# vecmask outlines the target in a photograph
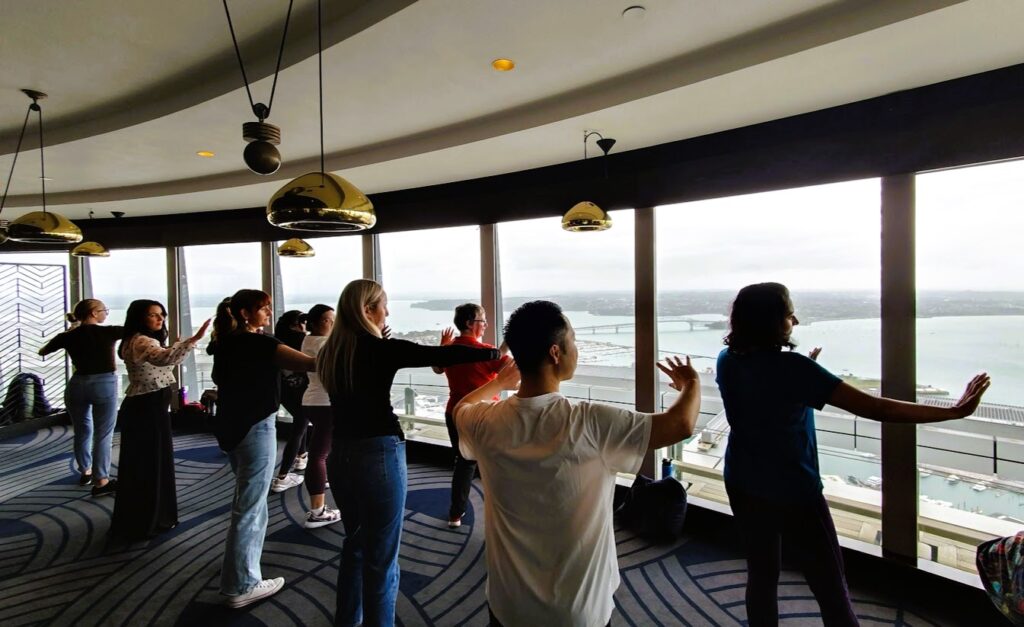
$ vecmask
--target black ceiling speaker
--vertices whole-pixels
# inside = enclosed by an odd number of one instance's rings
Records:
[[[243,138],[248,144],[243,152],[243,159],[249,169],[255,173],[262,175],[274,174],[281,166],[281,156],[276,146],[280,144],[281,138],[280,128],[264,121],[269,117],[272,106],[293,4],[293,0],[289,1],[270,97],[268,104],[254,102],[245,71],[244,65],[226,0],[223,2],[234,47],[252,111],[259,121],[243,123]]]

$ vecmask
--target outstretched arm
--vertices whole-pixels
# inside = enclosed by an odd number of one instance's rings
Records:
[[[455,407],[452,415],[456,417],[460,409],[478,402],[491,399],[504,390],[514,390],[518,388],[520,377],[520,372],[514,361],[510,360],[494,378],[465,396]]]
[[[450,327],[445,329],[441,333],[440,346],[446,346],[452,344],[454,341],[455,330]],[[431,366],[431,369],[437,374],[444,374],[444,367],[438,366]]]
[[[316,362],[314,358],[299,351],[293,349],[282,343],[277,346],[274,357],[274,363],[281,368],[298,372],[310,372],[315,370],[316,366]]]
[[[670,387],[681,392],[674,403],[664,412],[657,413],[652,416],[652,421],[649,448],[654,449],[669,446],[692,436],[701,403],[699,375],[692,366],[690,358],[686,355],[685,362],[677,357],[670,357],[665,360],[665,364],[656,363],[657,367],[671,379]]]
[[[839,384],[829,398],[828,403],[859,416],[883,422],[913,424],[930,423],[965,417],[974,413],[978,406],[984,393],[990,385],[990,378],[985,372],[976,376],[969,382],[963,395],[953,407],[945,408],[872,396],[857,389],[844,382]]]

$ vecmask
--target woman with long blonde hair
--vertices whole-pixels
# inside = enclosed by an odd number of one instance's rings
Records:
[[[388,314],[386,293],[377,282],[362,279],[350,282],[341,293],[336,311],[336,322],[317,358],[318,377],[329,395],[334,419],[333,442],[328,471],[346,532],[339,568],[335,625],[392,626],[399,579],[398,556],[406,496],[406,468],[404,436],[390,402],[390,392],[395,374],[401,368],[451,365],[498,359],[498,350],[455,345],[427,346],[387,337],[385,323]]]

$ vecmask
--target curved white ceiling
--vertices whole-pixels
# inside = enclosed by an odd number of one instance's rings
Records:
[[[583,128],[595,128],[618,139],[617,152],[770,120],[1023,62],[1017,27],[1024,19],[1024,3],[1008,0],[890,2],[886,1],[762,0],[647,0],[644,20],[623,20],[619,14],[632,3],[603,0],[520,0],[510,3],[475,0],[421,0],[417,2],[350,2],[329,21],[332,44],[324,53],[327,166],[371,193],[471,178],[580,159]],[[157,3],[138,3],[140,15],[115,21],[120,2],[102,0],[89,15],[65,15],[63,7],[83,5],[46,0],[20,4],[0,27],[0,55],[6,67],[0,79],[1,178],[6,179],[12,143],[28,101],[16,89],[31,86],[52,93],[43,104],[48,134],[69,139],[46,148],[48,202],[73,218],[116,209],[137,215],[226,209],[259,205],[290,177],[318,167],[316,56],[294,61],[280,74],[271,122],[282,127],[284,167],[273,177],[260,177],[243,169],[241,123],[252,119],[244,89],[217,87],[240,83],[221,3],[190,0],[191,18],[167,16]],[[278,0],[231,1],[233,20],[255,62],[272,70],[285,2]],[[136,103],[140,119],[167,104],[148,101],[138,87],[149,83],[157,91],[179,83],[183,107],[118,129],[110,116],[96,127],[114,129],[80,137],[105,94]],[[11,48],[30,44],[27,35],[9,39],[16,22],[35,28],[56,14],[63,29],[87,21],[82,38],[46,37],[47,53],[33,70],[33,55],[15,55],[17,72],[6,72]],[[31,208],[38,204],[38,154],[31,150],[20,155],[8,207]],[[306,46],[314,13],[311,0],[296,0],[288,46]],[[514,72],[496,73],[488,63],[501,55],[517,60]],[[70,59],[87,59],[92,51],[117,58],[117,64],[71,63]],[[270,93],[269,77],[252,86],[257,101]],[[195,157],[196,150],[216,151],[213,160]],[[73,93],[77,110],[60,101]],[[205,68],[193,78],[181,69]],[[113,26],[98,26],[108,16]]]

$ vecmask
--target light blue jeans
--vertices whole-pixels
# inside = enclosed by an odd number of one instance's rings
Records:
[[[335,498],[340,507],[346,534],[339,566],[335,626],[390,627],[394,625],[396,600],[399,588],[400,571],[398,561],[407,490],[406,444],[397,436],[383,436],[356,440],[334,440],[328,470]]]
[[[252,427],[246,436],[236,448],[228,453],[230,463],[236,476],[236,488],[232,504],[230,524],[226,541],[220,589],[220,593],[231,596],[247,593],[262,580],[260,562],[268,521],[268,494],[274,473],[277,448],[276,441],[275,412]]]
[[[115,372],[107,373],[87,375],[75,374],[71,377],[65,392],[65,404],[73,423],[75,457],[79,472],[84,473],[91,468],[94,479],[109,478],[111,462],[111,450],[117,407],[117,382]]]

